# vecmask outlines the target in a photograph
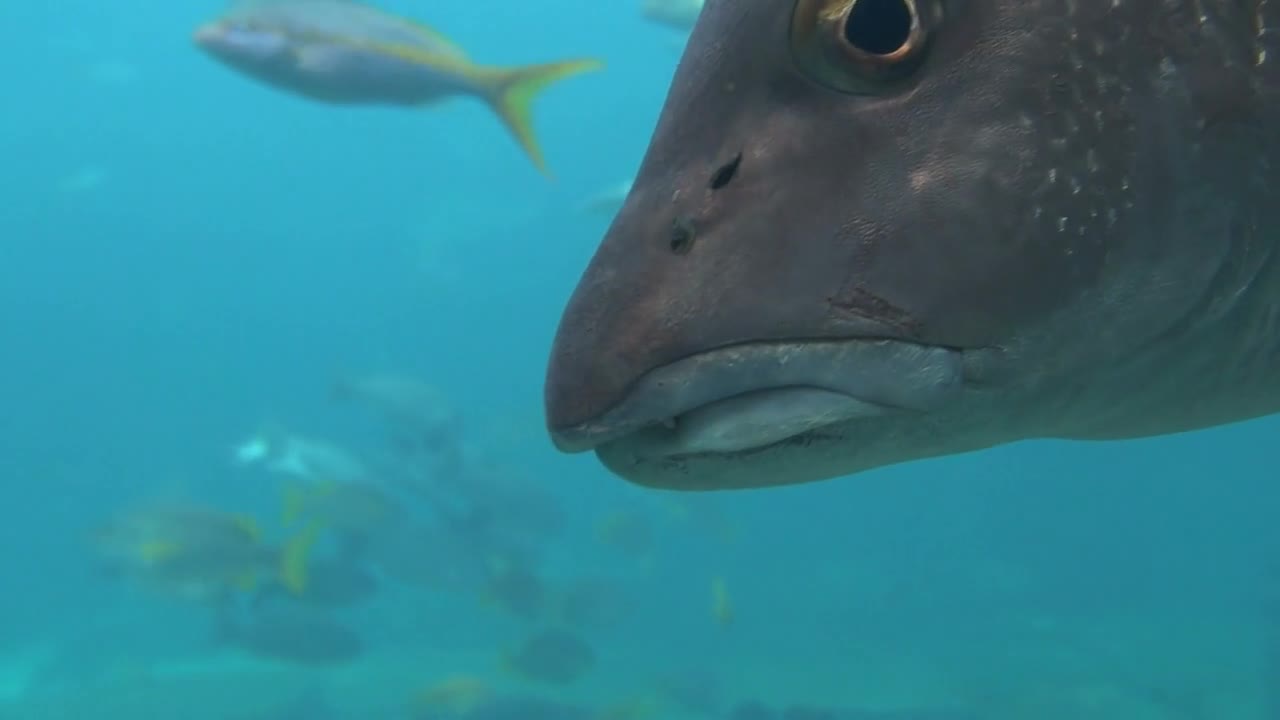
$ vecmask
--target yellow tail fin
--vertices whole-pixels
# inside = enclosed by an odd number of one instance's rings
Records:
[[[550,177],[546,163],[532,127],[532,103],[539,93],[554,82],[579,74],[604,68],[603,62],[593,59],[581,59],[507,69],[486,68],[477,70],[476,79],[484,90],[486,99],[540,172]]]
[[[281,581],[288,590],[297,596],[305,592],[307,585],[310,553],[318,537],[321,528],[319,523],[313,522],[302,532],[287,542],[284,547],[281,556]]]

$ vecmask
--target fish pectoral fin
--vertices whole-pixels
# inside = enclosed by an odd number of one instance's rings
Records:
[[[534,99],[551,84],[568,77],[603,68],[603,63],[595,59],[581,59],[510,69],[488,68],[473,68],[470,73],[474,82],[483,90],[484,97],[540,172],[551,177],[532,127],[532,104]]]
[[[444,53],[461,60],[467,57],[465,51],[441,32],[419,21],[404,19],[406,23],[413,27],[426,38],[430,43],[439,47]]]

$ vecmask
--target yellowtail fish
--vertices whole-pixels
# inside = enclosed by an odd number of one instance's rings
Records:
[[[309,556],[318,533],[318,525],[311,525],[279,547],[265,542],[256,522],[251,517],[196,507],[152,507],[124,513],[95,528],[90,537],[94,552],[108,569],[132,578],[149,587],[190,598],[213,597],[236,590],[253,590],[263,578],[277,582],[295,595],[307,590]]]
[[[333,104],[421,106],[458,96],[479,97],[492,108],[541,172],[548,173],[545,161],[532,129],[531,102],[547,85],[567,77],[603,67],[597,59],[580,59],[510,68],[474,64],[462,49],[432,28],[351,0],[250,0],[233,4],[225,14],[198,27],[193,36],[196,45],[223,64],[269,85],[310,99]]]

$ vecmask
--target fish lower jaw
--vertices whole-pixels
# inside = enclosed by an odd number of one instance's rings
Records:
[[[952,401],[962,386],[963,358],[961,351],[894,340],[852,338],[841,340],[762,342],[733,345],[695,354],[646,372],[611,408],[584,422],[564,423],[551,412],[552,439],[563,452],[580,452],[616,443],[632,444],[631,435],[640,445],[660,444],[666,453],[735,452],[762,447],[833,424],[899,410],[925,411]],[[563,383],[562,396],[581,391],[575,384]]]
[[[760,449],[825,427],[857,418],[874,417],[886,413],[886,409],[839,392],[813,387],[786,387],[749,392],[707,404],[660,423],[658,431],[667,436],[658,442],[670,449],[666,454],[675,456],[736,453]]]

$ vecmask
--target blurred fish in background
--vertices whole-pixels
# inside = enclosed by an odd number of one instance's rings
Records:
[[[373,374],[347,377],[334,382],[332,396],[336,401],[359,408],[381,419],[394,443],[408,453],[425,453],[429,455],[456,454],[461,440],[463,427],[461,414],[439,388],[414,376],[391,374]]]
[[[320,666],[348,664],[360,658],[364,650],[364,643],[358,633],[330,617],[287,610],[254,610],[240,615],[231,605],[225,605],[216,612],[214,630],[215,642],[233,647],[256,657],[293,664]]]
[[[300,605],[313,608],[331,610],[351,608],[369,603],[379,593],[381,582],[379,575],[353,558],[315,557],[308,562],[306,571],[307,581],[305,587],[295,591],[276,581],[266,581],[252,594],[251,605],[256,608]]]
[[[235,448],[234,459],[237,465],[244,468],[260,466],[272,473],[309,482],[328,481],[357,483],[369,480],[372,475],[365,463],[351,451],[331,442],[290,432],[273,424],[253,435]]]
[[[492,108],[538,169],[547,173],[547,166],[531,125],[531,103],[546,86],[566,78],[603,67],[598,59],[580,59],[514,68],[503,68],[474,64],[463,50],[434,29],[352,0],[241,0],[221,16],[198,27],[193,35],[196,45],[223,64],[267,84],[318,101],[337,104],[365,104],[427,106],[458,96],[478,97]]]
[[[252,591],[265,582],[277,583],[291,593],[304,593],[307,587],[308,557],[319,530],[314,526],[309,527],[280,546],[274,546],[266,542],[256,521],[248,516],[197,507],[155,507],[123,513],[93,530],[90,537],[92,550],[104,569],[112,574],[165,594],[201,602],[218,602],[235,593]]]
[[[537,632],[527,637],[516,646],[504,653],[503,661],[508,670],[530,681],[556,686],[574,683],[596,667],[597,655],[593,647],[579,635],[565,629],[553,628]]]
[[[402,503],[389,492],[372,483],[354,482],[319,482],[311,484],[287,486],[284,491],[281,521],[286,528],[306,524],[319,525],[338,538],[343,556],[361,558],[369,546],[383,536],[396,534],[407,520],[408,512]]]

